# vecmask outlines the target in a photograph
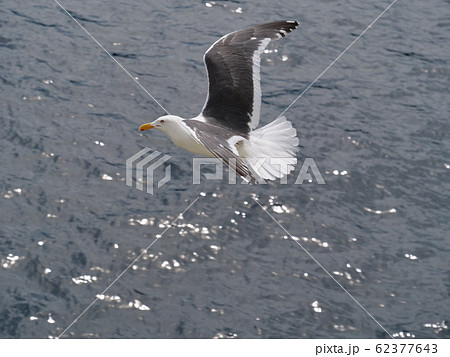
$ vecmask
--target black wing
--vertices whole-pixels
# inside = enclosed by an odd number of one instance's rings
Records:
[[[219,121],[222,125],[243,133],[248,133],[258,125],[261,102],[260,75],[260,56],[271,40],[279,38],[294,30],[298,25],[298,21],[280,21],[260,25],[228,34],[217,41],[208,49],[204,56],[204,60],[207,70],[209,85],[209,91],[202,113],[206,120]]]

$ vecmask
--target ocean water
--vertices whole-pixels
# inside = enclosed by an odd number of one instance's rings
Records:
[[[314,176],[300,185],[294,184],[301,165],[285,184],[229,185],[226,168],[223,180],[202,180],[197,186],[192,183],[192,155],[175,147],[161,132],[137,132],[139,125],[163,115],[164,111],[54,1],[19,2],[4,0],[0,11],[0,149],[0,338],[163,338],[390,338],[449,338],[450,301],[449,232],[450,156],[449,124],[450,42],[449,0],[397,1],[285,114],[300,134],[299,162],[312,157],[326,184],[320,186]],[[391,1],[187,1],[147,1],[71,2],[60,0],[61,4],[169,113],[191,118],[199,113],[208,90],[202,56],[211,43],[228,32],[269,21],[296,18],[300,23],[299,29],[269,46],[261,61],[263,99],[261,123],[268,123],[284,111],[357,37],[389,5]],[[152,195],[125,184],[126,159],[146,147],[170,156],[171,180]]]

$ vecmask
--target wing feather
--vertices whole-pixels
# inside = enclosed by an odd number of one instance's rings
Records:
[[[230,142],[236,142],[237,136],[226,128],[219,126],[215,126],[208,123],[200,122],[196,120],[184,120],[184,123],[194,131],[197,140],[206,147],[209,151],[223,162],[227,166],[245,179],[249,179],[253,182],[257,182],[252,173],[237,151],[236,147],[230,145]],[[247,138],[242,137],[243,140]]]
[[[214,43],[205,53],[204,60],[208,77],[208,95],[202,111],[203,116],[210,122],[218,122],[236,131],[247,134],[258,125],[260,115],[261,99],[260,76],[260,56],[271,40],[283,37],[288,33],[294,30],[298,25],[298,21],[279,21],[264,24],[233,32],[224,36]]]

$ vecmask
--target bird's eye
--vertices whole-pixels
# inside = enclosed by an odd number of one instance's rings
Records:
[[[164,120],[160,120],[160,123],[164,123]]]

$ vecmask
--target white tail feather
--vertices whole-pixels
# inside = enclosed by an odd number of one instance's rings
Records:
[[[296,153],[298,149],[299,141],[296,130],[286,118],[283,116],[265,126],[251,132],[250,134],[249,141],[244,144],[240,151],[241,156],[246,158],[247,163],[255,173],[264,179],[273,180],[287,175],[294,170],[297,162]]]

